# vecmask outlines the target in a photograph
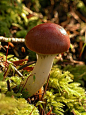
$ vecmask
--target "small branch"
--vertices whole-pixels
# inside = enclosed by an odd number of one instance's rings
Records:
[[[28,63],[20,67],[18,70],[20,70],[32,64],[36,63],[36,61],[31,61],[33,62],[28,62]]]
[[[35,108],[35,105],[34,107],[29,115],[31,115],[33,112]]]
[[[50,73],[47,80],[47,82],[45,88],[44,93],[42,97],[42,99],[43,99],[48,86],[50,75]]]
[[[19,76],[23,78],[22,72],[21,74],[17,69],[17,68],[12,65],[11,66],[16,72]],[[7,63],[11,64],[9,63],[13,63],[7,60]]]
[[[25,42],[25,39],[23,38],[5,38],[7,37],[0,36],[0,41],[3,42],[10,42],[8,41],[13,42],[23,42],[21,43]]]
[[[32,11],[28,8],[24,6],[24,10],[25,10],[29,13],[40,18],[43,18],[43,15]]]
[[[7,81],[7,85],[8,91],[11,91],[10,83],[8,79]]]

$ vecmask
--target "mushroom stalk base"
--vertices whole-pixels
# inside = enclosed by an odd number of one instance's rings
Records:
[[[37,92],[44,84],[47,79],[52,66],[54,57],[56,56],[54,55],[44,55],[38,54],[38,59],[36,64],[30,76],[28,77],[30,78],[28,78],[23,82],[24,86],[25,89],[29,92],[30,96],[31,96]]]

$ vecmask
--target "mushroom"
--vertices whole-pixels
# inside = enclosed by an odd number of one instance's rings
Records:
[[[25,43],[27,47],[28,48],[33,51],[36,52],[36,53],[38,56],[37,62],[32,72],[31,71],[31,75],[25,80],[24,79],[23,85],[25,89],[29,92],[30,96],[31,96],[37,92],[44,84],[48,77],[50,71],[52,67],[53,61],[55,57],[58,53],[62,53],[68,50],[70,46],[70,40],[68,35],[64,29],[60,26],[56,24],[52,23],[46,23],[38,25],[30,30],[27,34],[25,38]]]

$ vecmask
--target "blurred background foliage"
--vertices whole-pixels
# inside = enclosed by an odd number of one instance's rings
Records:
[[[83,1],[79,0],[73,1],[75,0],[0,0],[0,33],[1,37],[2,35],[4,36],[11,37],[9,36],[21,37],[25,37],[26,33],[33,27],[41,23],[43,23],[49,21],[56,23],[57,23],[66,27],[68,25],[64,25],[65,23],[63,22],[68,21],[69,21],[69,19],[73,18],[70,12],[74,11],[80,14],[78,15],[82,17],[82,20],[86,21],[85,19],[86,15],[86,7]],[[80,21],[77,17],[73,17],[77,19],[75,21]],[[80,24],[82,22],[81,20]],[[77,22],[73,22],[75,23]],[[66,24],[68,24],[67,22]],[[80,31],[79,29],[78,31]]]
[[[45,115],[86,115],[86,96],[85,92],[86,86],[85,81],[86,83],[86,64],[86,47],[85,49],[86,41],[85,35],[86,29],[86,0],[0,0],[0,36],[8,37],[12,38],[10,37],[24,38],[29,30],[35,26],[42,23],[48,22],[52,22],[58,24],[59,24],[64,27],[68,34],[70,38],[71,42],[70,49],[66,52],[63,54],[56,56],[52,70],[51,70],[49,82],[46,93],[43,100],[39,102],[39,95],[35,95],[32,97],[28,97],[27,92],[23,91],[24,92],[19,92],[19,86],[22,80],[28,76],[32,70],[34,66],[34,62],[30,65],[28,65],[28,63],[27,59],[32,62],[37,60],[36,59],[36,54],[33,52],[27,49],[24,43],[16,43],[18,42],[8,44],[8,42],[0,42],[0,114],[3,115],[40,115],[38,114]],[[30,67],[27,71],[22,67],[26,65],[25,64]],[[42,114],[40,111],[40,106],[45,113]],[[18,73],[17,72],[22,72],[23,77]],[[11,62],[10,64],[6,62],[6,59]],[[7,53],[7,49],[9,49],[8,55]],[[45,88],[47,83],[45,83],[44,88]],[[19,60],[25,58],[26,60]],[[18,68],[23,68],[21,69]]]

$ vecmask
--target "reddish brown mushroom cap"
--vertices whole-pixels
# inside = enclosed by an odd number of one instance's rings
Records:
[[[68,50],[70,46],[70,40],[68,35],[64,29],[60,26],[56,24],[52,23],[43,23],[45,24],[41,24],[31,29],[27,34],[25,38],[25,43],[28,48],[33,51],[40,54],[55,54],[64,52]]]

